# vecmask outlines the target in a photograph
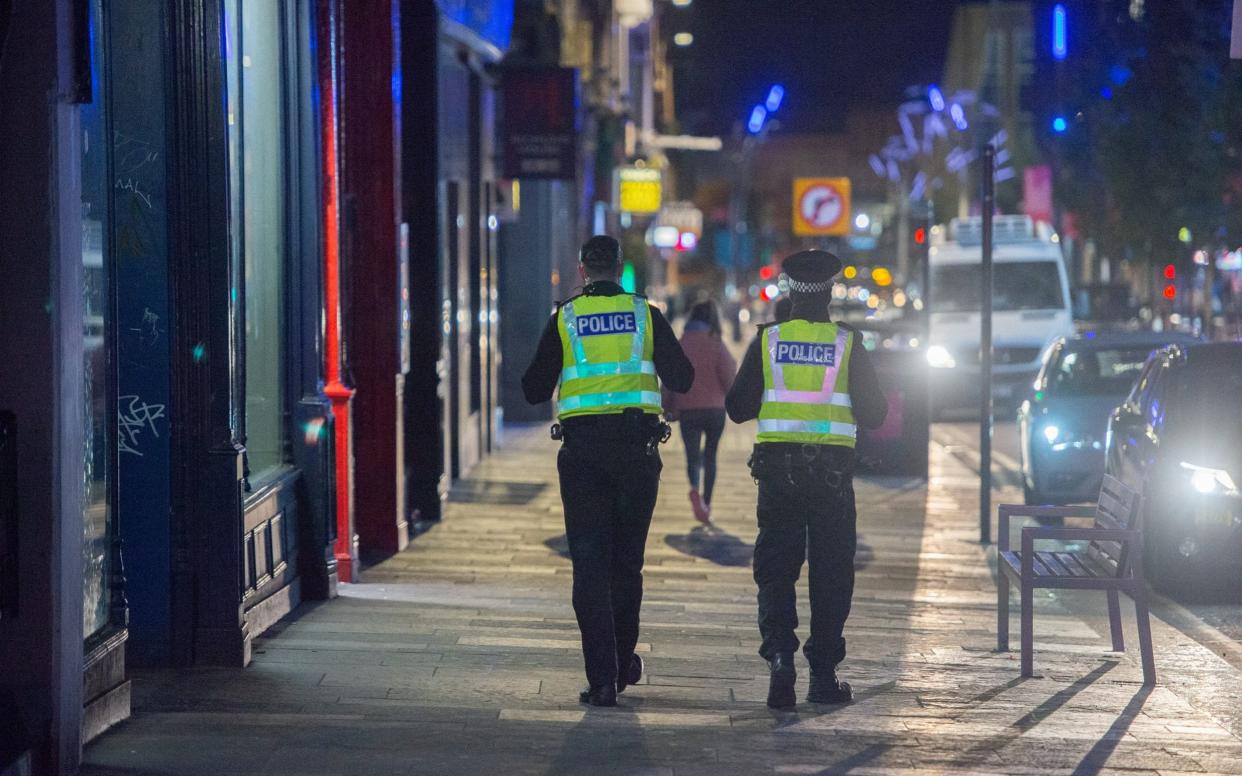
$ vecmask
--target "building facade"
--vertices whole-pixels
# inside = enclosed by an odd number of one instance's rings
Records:
[[[5,470],[0,475],[4,529],[3,663],[37,668],[0,679],[0,716],[17,735],[0,764],[24,762],[37,772],[72,772],[80,745],[129,713],[128,666],[248,663],[252,639],[307,597],[332,596],[336,584],[333,416],[323,392],[324,229],[316,56],[322,6],[312,0],[187,0],[114,4],[96,2],[25,4],[5,24],[0,76],[6,115],[39,114],[21,130],[32,156],[4,156],[4,174],[39,194],[6,202],[0,228],[17,253],[6,256],[4,271],[22,268],[0,293],[9,329],[4,355],[29,365],[0,379]],[[22,313],[38,299],[38,315]]]

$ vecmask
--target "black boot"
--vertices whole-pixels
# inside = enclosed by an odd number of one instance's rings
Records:
[[[812,672],[810,680],[810,686],[807,696],[807,702],[818,704],[838,704],[847,703],[852,700],[852,690],[848,683],[839,681],[835,669],[827,672],[818,673]]]
[[[644,667],[644,663],[641,657],[637,654],[633,654],[628,666],[620,672],[617,684],[617,694],[623,693],[627,686],[637,684],[642,678]]]
[[[603,685],[598,687],[589,687],[581,692],[579,698],[580,702],[593,706],[604,707],[613,707],[617,705],[617,691],[615,685]]]
[[[770,680],[767,705],[772,708],[788,708],[796,705],[796,673],[793,656],[789,654],[778,654],[769,662],[770,674]]]

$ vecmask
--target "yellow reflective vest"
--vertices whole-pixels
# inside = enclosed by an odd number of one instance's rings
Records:
[[[850,332],[834,323],[793,320],[765,328],[762,332],[764,393],[758,420],[757,442],[784,442],[855,447],[856,427],[848,385],[849,362],[854,340]]]
[[[644,413],[658,414],[662,412],[661,396],[653,358],[654,348],[650,308],[644,298],[629,293],[610,296],[579,296],[562,305],[558,313],[557,323],[562,346],[562,367],[557,402],[559,419],[585,415],[620,413],[628,408],[640,408]]]

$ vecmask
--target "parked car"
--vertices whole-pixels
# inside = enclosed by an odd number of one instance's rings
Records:
[[[1104,443],[1110,414],[1126,397],[1151,353],[1171,343],[1193,344],[1192,336],[1173,333],[1089,333],[1056,339],[1046,351],[1028,398],[1018,407],[1018,424],[1021,468],[1026,504],[1066,504],[1093,500],[1099,491],[1105,468]]]
[[[1242,342],[1171,346],[1152,354],[1127,399],[1111,415],[1106,444],[1106,470],[1145,493],[1145,556],[1148,578],[1161,590],[1197,597],[1226,592],[1235,599],[1242,591],[1242,440]]]

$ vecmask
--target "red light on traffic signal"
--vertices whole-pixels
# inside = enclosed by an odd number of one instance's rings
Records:
[[[1175,298],[1176,294],[1176,289],[1174,285],[1170,284],[1165,287],[1163,292],[1165,297],[1169,299]]]
[[[761,279],[766,280],[771,279],[774,273],[774,268],[770,265],[764,265],[759,270],[759,275]]]
[[[1167,264],[1164,269],[1164,277],[1171,280],[1176,277],[1176,269],[1174,264]]]
[[[914,236],[915,243],[921,245],[925,243],[926,239],[926,229],[922,227],[915,229]]]

